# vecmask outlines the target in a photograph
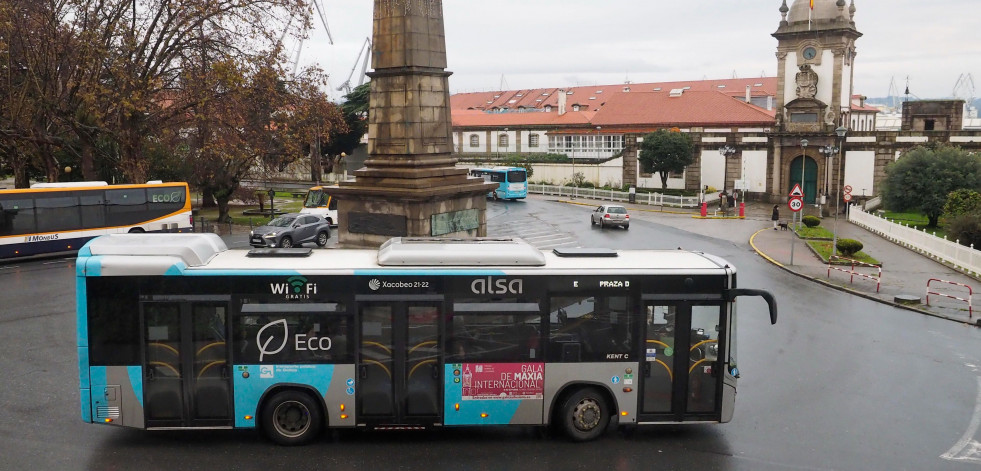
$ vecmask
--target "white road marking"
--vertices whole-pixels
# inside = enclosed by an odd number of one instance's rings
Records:
[[[949,450],[940,457],[946,460],[966,462],[972,462],[981,464],[981,442],[974,439],[975,435],[981,427],[981,377],[978,377],[978,395],[973,416],[967,430],[960,440]]]

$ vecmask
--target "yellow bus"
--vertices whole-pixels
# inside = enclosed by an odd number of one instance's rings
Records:
[[[338,224],[337,199],[329,193],[330,187],[316,186],[309,189],[305,198],[303,207],[300,212],[303,214],[314,214],[324,217],[331,226],[335,226]]]

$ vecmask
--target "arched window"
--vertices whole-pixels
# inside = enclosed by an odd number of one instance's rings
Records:
[[[479,147],[479,138],[478,134],[471,134],[469,138],[470,143],[470,147]]]
[[[531,133],[528,137],[528,146],[531,147],[539,147],[540,139],[540,138],[539,134],[535,133]]]
[[[508,134],[504,133],[503,133],[499,135],[498,140],[498,147],[505,147],[503,148],[509,147],[509,138]]]

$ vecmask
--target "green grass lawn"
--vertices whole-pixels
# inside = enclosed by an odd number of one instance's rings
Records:
[[[806,240],[805,242],[821,257],[824,262],[827,262],[832,252],[832,242],[823,240]],[[881,265],[879,261],[865,253],[861,251],[848,258],[867,263]]]
[[[243,211],[250,209],[255,210],[259,209],[259,204],[237,205],[229,204],[229,215],[232,219],[232,224],[247,226],[259,226],[269,221],[270,217],[243,214]],[[299,212],[302,208],[303,202],[303,198],[294,198],[289,192],[277,192],[276,194],[274,207],[277,211],[281,210],[285,212]],[[218,212],[218,208],[195,208],[196,220],[203,216],[206,222],[212,223],[217,220]],[[264,208],[268,209],[268,200],[266,200]]]
[[[833,239],[834,233],[821,226],[809,227],[803,226],[795,232],[803,239]]]

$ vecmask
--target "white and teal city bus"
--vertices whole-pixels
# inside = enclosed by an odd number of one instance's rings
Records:
[[[717,256],[687,251],[572,249],[541,251],[518,239],[392,239],[377,250],[252,249],[230,251],[215,234],[121,234],[99,237],[81,248],[77,262],[77,318],[82,420],[88,422],[145,429],[257,428],[277,444],[309,443],[325,428],[410,429],[515,425],[554,425],[575,440],[595,439],[614,421],[624,428],[647,424],[725,423],[733,417],[738,371],[736,361],[736,298],[761,295],[768,303],[771,323],[777,321],[774,297],[762,290],[737,289],[735,268]]]
[[[488,198],[513,200],[526,198],[528,193],[527,170],[521,167],[493,167],[491,168],[474,168],[469,171],[470,176],[483,178],[485,181],[498,184],[498,187],[488,193]]]

